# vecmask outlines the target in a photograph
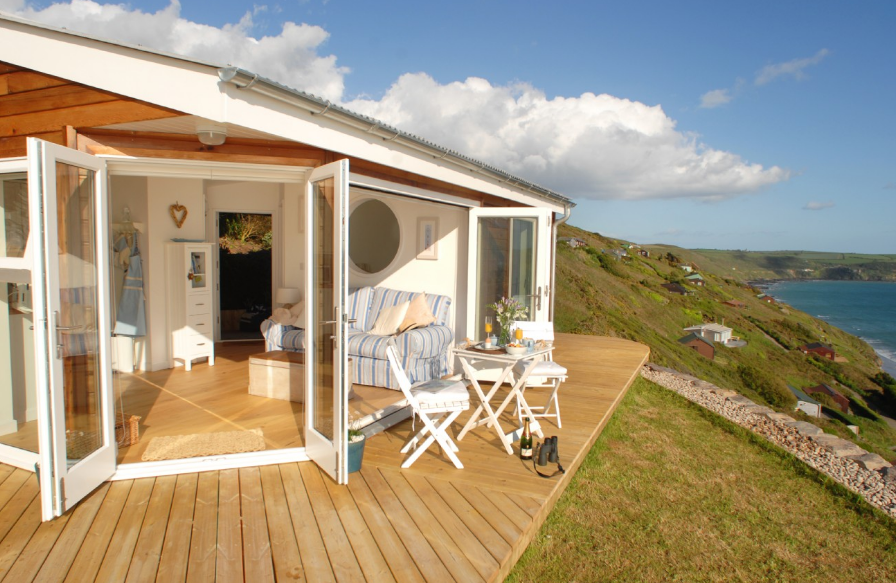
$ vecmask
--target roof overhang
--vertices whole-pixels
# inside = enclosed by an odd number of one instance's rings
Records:
[[[521,205],[546,207],[555,212],[566,212],[575,204],[561,195],[366,117],[356,114],[313,96],[293,90],[240,69],[228,68],[46,26],[0,14],[0,59],[18,66],[223,124],[232,124],[278,137],[486,193]]]

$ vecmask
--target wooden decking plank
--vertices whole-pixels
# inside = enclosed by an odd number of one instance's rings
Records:
[[[442,480],[430,480],[430,484],[439,494],[457,516],[461,518],[470,530],[498,562],[502,561],[510,552],[510,545],[474,507],[458,492],[452,484]]]
[[[68,513],[49,522],[41,523],[24,548],[18,555],[14,563],[6,575],[5,580],[12,582],[25,581],[33,581],[41,567],[69,521],[74,518],[74,513]],[[36,519],[40,520],[40,507],[38,503]]]
[[[158,570],[161,553],[176,483],[176,476],[164,476],[155,479],[152,491],[144,519],[128,570],[126,581],[136,582],[149,581],[153,580]]]
[[[188,566],[189,552],[192,545],[192,529],[198,481],[198,474],[184,474],[177,477],[172,503],[159,562],[159,568],[155,579],[161,583],[185,581]]]
[[[393,526],[373,495],[362,474],[357,474],[349,479],[348,487],[362,516],[371,532],[373,533],[379,547],[394,576],[403,583],[409,583],[424,582],[423,577],[395,530]]]
[[[289,514],[283,510],[288,507],[286,497],[279,467],[275,466],[264,466],[260,468],[265,510],[268,524],[268,531],[271,543],[274,572],[277,581],[300,581],[305,579],[302,567],[301,556],[295,534]]]
[[[244,581],[243,560],[243,547],[239,473],[237,469],[220,470],[218,479],[219,495],[217,536],[216,571],[216,583]]]
[[[217,519],[219,490],[218,485],[219,480],[218,472],[203,472],[198,475],[198,482],[197,486],[187,569],[187,581],[195,582],[208,581],[214,581],[216,572]]]
[[[377,468],[361,471],[365,481],[376,498],[378,503],[389,519],[426,581],[430,582],[449,581],[453,578],[435,551],[425,538],[415,522]]]
[[[464,554],[442,524],[441,520],[435,517],[422,499],[416,493],[399,471],[389,470],[380,468],[380,472],[434,550],[439,556],[445,566],[457,581],[469,582],[483,580],[476,568]]]
[[[96,578],[101,581],[120,581],[124,580],[133,557],[135,547],[140,534],[143,522],[155,482],[155,478],[142,478],[135,481],[132,487],[100,568]]]
[[[240,502],[243,521],[243,550],[244,574],[247,581],[259,582],[274,581],[273,564],[271,553],[271,542],[269,537],[259,468],[255,467],[239,468],[240,490]]]
[[[0,485],[11,475],[12,475],[17,468],[13,466],[4,464],[0,464]]]
[[[300,553],[304,574],[308,581],[330,583],[335,581],[335,577],[326,553],[326,549],[312,509],[308,495],[297,464],[292,463],[280,466],[281,479],[283,483],[290,517]]]
[[[323,481],[330,477],[323,477],[319,469],[311,464],[300,464],[299,469],[306,487],[315,518],[321,533],[335,576],[338,581],[364,581],[364,576],[338,515],[333,505]]]
[[[515,543],[521,534],[521,530],[489,500],[467,485],[459,486],[451,484],[477,512],[511,545]]]
[[[65,580],[75,583],[94,580],[99,569],[134,482],[130,481],[113,483],[103,500],[101,505],[92,523],[68,572]]]
[[[39,489],[35,475],[18,468],[0,487],[8,486],[5,492],[0,492],[1,495],[7,499],[7,503],[0,509],[0,541],[5,537],[31,502],[38,494]]]
[[[522,509],[530,516],[535,516],[541,508],[543,504],[540,501],[528,496],[505,492],[505,495]]]
[[[78,504],[72,512],[62,532],[48,553],[33,580],[44,582],[56,582],[64,579],[80,548],[104,500],[112,485],[111,483],[105,483]],[[30,580],[27,576],[20,580]],[[120,488],[127,486],[123,483]]]
[[[357,506],[349,490],[344,486],[336,484],[328,479],[323,482],[328,490],[335,509],[340,518],[347,536],[360,566],[367,581],[376,581],[389,582],[395,580],[389,567]]]
[[[0,578],[6,576],[19,556],[41,524],[41,501],[39,496],[35,496],[24,512],[5,538],[0,543]]]
[[[524,511],[503,493],[492,489],[488,487],[483,486],[477,489],[481,494],[487,498],[509,518],[513,521],[516,526],[522,530],[527,529],[533,518]]]
[[[426,479],[422,477],[409,475],[402,475],[424,503],[426,507],[441,524],[465,557],[486,581],[499,564],[485,546],[483,542],[468,528],[466,524],[442,498]]]

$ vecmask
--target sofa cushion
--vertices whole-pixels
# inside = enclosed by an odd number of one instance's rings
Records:
[[[375,321],[378,314],[383,308],[394,306],[400,303],[413,300],[420,293],[396,290],[380,287],[373,288],[374,292],[370,310],[370,322]],[[436,319],[434,324],[447,326],[450,312],[451,299],[446,296],[435,294],[425,294],[427,304]],[[369,330],[372,325],[362,329]]]
[[[370,307],[374,292],[374,288],[368,286],[360,288],[349,290],[347,301],[346,311],[350,320],[355,320],[355,322],[349,324],[350,328],[366,331],[372,328],[377,316],[370,317],[371,312]]]
[[[391,336],[398,332],[399,326],[403,321],[408,310],[410,302],[403,302],[393,306],[382,309],[379,313],[373,326],[368,333],[377,336]]]
[[[404,331],[428,326],[433,323],[436,319],[428,305],[426,299],[426,294],[419,294],[411,301],[404,319],[399,326],[399,331]]]

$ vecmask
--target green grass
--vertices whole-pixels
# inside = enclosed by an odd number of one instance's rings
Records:
[[[513,582],[598,581],[825,581],[876,582],[896,580],[896,523],[872,508],[851,493],[764,440],[654,384],[638,378],[507,581]]]

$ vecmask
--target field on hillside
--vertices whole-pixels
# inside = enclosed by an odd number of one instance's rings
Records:
[[[667,581],[825,581],[876,582],[896,580],[896,524],[842,488],[764,440],[654,384],[638,378],[541,529],[506,580],[512,582],[576,581],[581,582],[616,581],[662,582]]]
[[[896,460],[896,432],[885,423],[879,413],[896,418],[896,391],[886,392],[871,379],[880,372],[878,357],[869,345],[829,324],[789,307],[767,304],[757,299],[757,291],[735,278],[700,266],[706,285],[698,288],[683,280],[687,274],[663,254],[652,252],[650,259],[635,255],[618,260],[601,249],[620,249],[620,242],[565,225],[560,234],[585,240],[587,247],[574,249],[564,244],[558,245],[555,325],[559,331],[622,337],[649,344],[653,362],[687,372],[718,385],[739,391],[757,402],[764,402],[776,409],[801,418],[802,413],[793,411],[794,400],[786,385],[802,388],[823,383],[836,387],[851,399],[852,414],[831,413],[831,420],[811,419],[826,431],[851,440],[889,460]],[[679,343],[685,327],[713,321],[733,328],[733,334],[748,342],[745,348],[732,348],[716,344],[714,361]],[[810,359],[795,349],[801,344],[824,340],[849,362],[835,363]],[[660,286],[672,282],[682,283],[692,294],[685,296],[674,294]],[[723,304],[727,300],[741,300],[747,307],[739,308]],[[846,426],[855,425],[861,429],[858,438]]]
[[[689,249],[663,245],[650,245],[646,248],[661,254],[670,252],[698,265],[701,269],[725,277],[735,276],[742,280],[775,279],[812,279],[896,281],[896,255],[816,252],[812,251],[745,251],[735,250]]]

